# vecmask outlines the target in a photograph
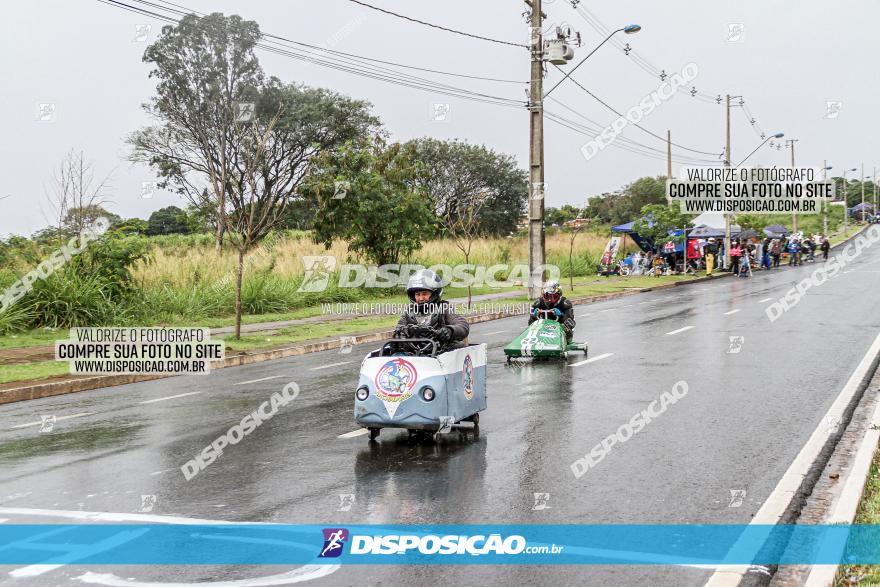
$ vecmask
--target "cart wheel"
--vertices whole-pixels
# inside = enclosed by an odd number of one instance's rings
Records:
[[[511,364],[512,360],[511,356],[508,355],[506,358],[506,361],[508,365]]]
[[[440,438],[440,434],[439,431],[437,432],[435,432],[432,437],[433,437],[434,442],[438,442]]]
[[[380,433],[380,429],[378,428],[370,428],[369,431],[369,439],[372,443],[378,437]]]
[[[583,351],[585,356],[588,354],[588,348],[585,344]]]
[[[475,413],[471,418],[471,421],[475,424],[473,425],[478,426],[479,424],[480,416],[479,418],[479,413]]]

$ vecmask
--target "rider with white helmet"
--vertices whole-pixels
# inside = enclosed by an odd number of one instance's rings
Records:
[[[436,273],[428,269],[418,270],[409,280],[406,289],[410,302],[408,309],[401,317],[394,332],[395,338],[409,338],[417,331],[430,333],[430,337],[441,343],[443,350],[464,346],[463,342],[469,334],[469,325],[463,317],[455,313],[449,303],[442,300],[442,281]]]
[[[540,318],[545,318],[558,321],[562,324],[567,339],[571,340],[576,323],[574,317],[574,311],[571,302],[564,297],[560,285],[556,280],[545,282],[542,288],[542,294],[541,298],[533,303],[528,323],[531,324]],[[549,314],[540,313],[540,316],[538,310],[549,310],[553,312]]]

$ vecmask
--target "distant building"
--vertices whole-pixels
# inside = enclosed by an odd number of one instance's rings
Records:
[[[577,218],[572,220],[566,221],[564,224],[565,227],[571,230],[576,230],[581,229],[589,225],[590,221],[589,219],[581,218]]]

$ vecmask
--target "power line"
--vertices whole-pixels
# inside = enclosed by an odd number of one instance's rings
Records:
[[[487,37],[464,32],[413,18],[378,7],[366,3],[359,0],[349,0],[350,2],[399,18],[448,32],[482,40],[512,46],[528,48],[528,45],[495,39]]]
[[[570,75],[568,79],[593,98],[608,109],[619,116],[625,116],[596,95],[572,77]],[[651,136],[666,142],[666,139],[655,133],[636,123],[630,123],[634,126]],[[681,149],[705,155],[717,155],[718,153],[709,152],[691,148],[672,143],[675,146]],[[559,66],[555,66],[560,70]]]
[[[280,47],[278,41],[268,41],[255,44],[262,50],[288,57],[365,77],[416,89],[469,100],[504,106],[520,108],[524,106],[524,101],[469,90],[400,72],[384,67],[366,64],[346,62],[341,58],[333,56],[318,56],[312,50]],[[177,23],[178,20],[165,14],[158,13],[139,6],[133,6],[117,0],[97,0],[103,3],[137,13],[152,16],[168,22]],[[181,11],[173,10],[145,0],[130,0],[139,4],[181,14]]]

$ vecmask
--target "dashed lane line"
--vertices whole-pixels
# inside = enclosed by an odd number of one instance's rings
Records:
[[[610,357],[615,353],[605,353],[595,357],[569,364],[569,367],[574,367],[590,363],[604,359]]]
[[[674,335],[694,328],[695,326],[691,325],[690,326],[686,326],[666,333],[666,335]]]

